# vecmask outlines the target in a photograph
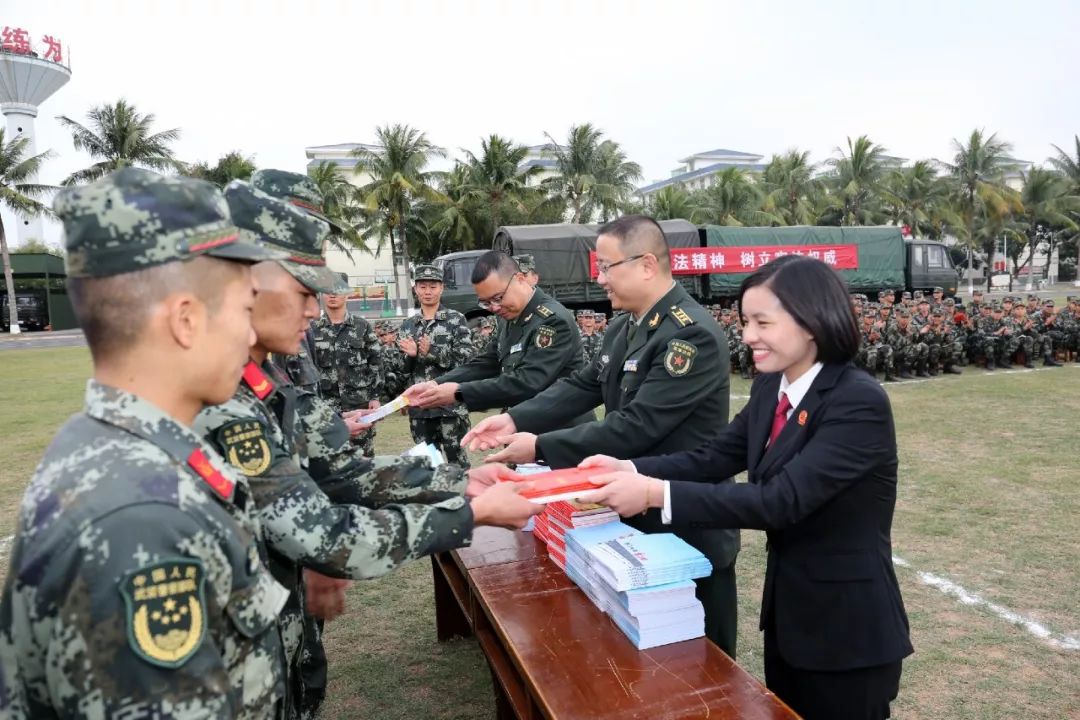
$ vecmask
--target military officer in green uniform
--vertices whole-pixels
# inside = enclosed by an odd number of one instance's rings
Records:
[[[504,444],[508,446],[488,459],[503,462],[545,462],[553,468],[572,467],[594,453],[623,457],[664,454],[696,447],[727,424],[729,407],[729,352],[727,339],[709,311],[696,303],[671,276],[668,244],[662,229],[653,219],[641,215],[623,217],[601,228],[597,239],[598,281],[616,307],[628,311],[613,321],[597,360],[533,398],[478,424],[466,439],[471,450],[484,450]],[[735,656],[737,603],[734,566],[739,546],[738,529],[686,529],[676,533],[703,552],[713,564],[713,575],[698,582],[698,594],[705,608],[707,636],[730,655]],[[605,419],[569,429],[558,429],[563,422],[601,403],[605,406]],[[627,522],[647,532],[669,532],[656,511]]]
[[[403,373],[400,381],[404,388],[436,378],[467,362],[472,356],[472,340],[467,319],[459,312],[442,306],[443,274],[435,265],[421,265],[416,268],[414,280],[414,291],[420,303],[420,314],[404,319],[400,328],[399,348],[403,356]],[[447,406],[427,408],[409,407],[410,428],[414,441],[430,443],[442,451],[448,461],[467,469],[470,465],[468,456],[461,446],[461,442],[471,426],[468,411],[462,403]]]
[[[442,407],[462,402],[471,411],[512,406],[534,396],[562,377],[567,377],[584,366],[581,338],[571,313],[562,305],[529,284],[513,259],[500,251],[489,251],[479,258],[473,270],[472,280],[481,306],[499,317],[495,337],[484,352],[467,363],[434,380],[414,385],[405,392],[412,406],[421,408]],[[592,408],[566,420],[567,426],[595,420]]]
[[[244,264],[284,256],[244,242],[219,191],[207,182],[126,168],[86,186],[62,190],[53,206],[64,227],[68,292],[94,361],[93,379],[87,383],[85,407],[60,429],[31,480],[19,512],[18,527],[0,606],[0,718],[220,717],[275,718],[285,692],[284,663],[276,618],[288,595],[264,565],[260,523],[247,481],[189,426],[203,405],[225,401],[236,389],[251,342],[252,278]]]

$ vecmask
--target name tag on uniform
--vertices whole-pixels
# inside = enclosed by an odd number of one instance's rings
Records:
[[[623,372],[636,372],[638,368],[638,359],[630,359],[625,362],[623,368]]]
[[[523,343],[517,343],[510,348],[510,353],[522,352],[523,348]]]

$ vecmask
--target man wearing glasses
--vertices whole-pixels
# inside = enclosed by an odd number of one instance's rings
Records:
[[[692,449],[722,429],[728,423],[730,363],[727,340],[713,316],[672,279],[668,243],[661,227],[648,216],[626,216],[601,227],[596,244],[598,283],[606,292],[614,309],[627,311],[613,320],[598,353],[585,368],[505,413],[481,421],[464,439],[470,450],[487,450],[505,444],[506,448],[486,460],[521,463],[542,460],[554,468],[572,467],[595,453],[625,458],[672,453]],[[734,567],[739,545],[738,529],[685,528],[673,531],[710,558],[714,574],[697,582],[697,593],[705,608],[707,636],[731,656],[735,657],[737,600]],[[558,428],[566,417],[601,404],[605,405],[605,419],[568,430]],[[662,525],[659,512],[649,511],[646,515],[624,521],[645,532],[672,532],[672,526]]]
[[[515,261],[505,253],[490,250],[478,259],[471,278],[481,306],[498,317],[495,338],[484,351],[467,363],[434,380],[414,385],[405,392],[412,406],[420,408],[445,407],[460,401],[471,411],[510,407],[533,397],[562,377],[567,377],[584,366],[581,340],[572,314],[562,305],[529,284]],[[591,407],[566,420],[559,426],[566,427],[595,420],[595,416]]]

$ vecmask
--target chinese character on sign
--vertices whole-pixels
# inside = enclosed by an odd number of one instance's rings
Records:
[[[743,268],[751,268],[755,267],[755,256],[753,251],[740,253],[740,263]]]
[[[725,265],[725,257],[722,250],[716,250],[709,256],[709,263],[711,268],[716,269],[723,268]]]
[[[682,270],[689,270],[689,263],[688,259],[685,255],[679,254],[674,257],[674,267],[673,269],[677,271]]]
[[[691,257],[692,266],[694,270],[705,270],[707,266],[706,257],[703,253],[694,253]]]
[[[21,54],[30,54],[31,50],[29,37],[26,30],[19,28],[13,28],[5,26],[0,33],[0,46],[4,51]]]
[[[783,250],[781,250],[776,252],[774,258],[778,259],[785,256],[789,254],[789,253]]]
[[[820,259],[820,252],[816,250],[812,250],[807,252],[807,256],[811,258],[818,259]]]
[[[767,251],[763,251],[758,254],[759,264],[763,265],[767,264],[772,258],[771,253]]]
[[[823,255],[823,262],[829,265],[836,265],[837,259],[836,250],[826,250]]]
[[[60,41],[49,35],[45,35],[42,41],[47,45],[45,53],[44,59],[53,61],[57,63],[62,63],[63,59],[61,45]]]

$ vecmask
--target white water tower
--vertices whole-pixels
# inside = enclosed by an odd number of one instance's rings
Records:
[[[0,31],[0,111],[6,118],[6,141],[11,142],[18,134],[30,139],[23,157],[30,157],[37,153],[34,123],[40,105],[70,80],[71,74],[67,50],[57,39],[50,35],[44,35],[36,43],[25,29],[13,27],[3,27]],[[44,240],[40,218],[30,218],[16,214],[18,225],[17,235],[21,243],[29,239]],[[27,179],[33,183],[37,179]]]

